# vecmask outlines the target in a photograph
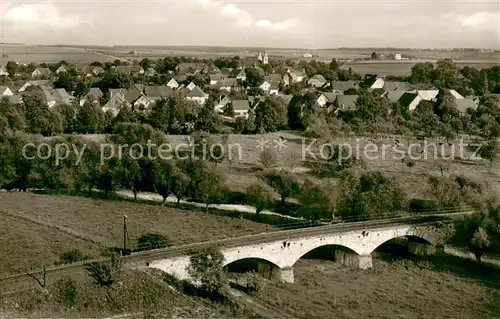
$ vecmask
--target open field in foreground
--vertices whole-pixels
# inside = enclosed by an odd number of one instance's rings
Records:
[[[61,294],[56,286],[49,288],[49,294],[44,294],[38,288],[9,296],[0,297],[0,318],[106,318],[114,315],[118,318],[144,319],[149,318],[204,318],[208,319],[223,318],[250,318],[252,314],[244,309],[231,308],[226,305],[211,303],[202,299],[180,294],[153,275],[139,271],[126,270],[118,277],[116,283],[109,287],[101,287],[95,284],[88,278],[75,281],[76,294],[72,305],[65,305]]]
[[[366,271],[348,268],[329,261],[300,259],[294,267],[295,284],[280,284],[268,283],[260,297],[261,300],[298,318],[472,318],[491,318],[500,316],[500,269],[494,266],[477,264],[473,261],[445,255],[441,259],[420,260],[405,260],[388,261],[373,259],[374,269]]]
[[[29,193],[9,193],[1,192],[0,197],[0,223],[2,227],[0,234],[0,272],[13,272],[20,268],[49,265],[58,260],[58,253],[77,248],[97,258],[100,247],[123,246],[123,215],[127,216],[127,226],[130,244],[136,246],[138,236],[148,232],[166,235],[174,245],[240,236],[268,231],[275,229],[271,226],[244,220],[192,211],[187,211],[153,205],[124,202],[96,200],[82,197],[40,195]]]

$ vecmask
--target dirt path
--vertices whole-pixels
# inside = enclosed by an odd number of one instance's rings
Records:
[[[261,302],[256,299],[249,296],[235,289],[229,288],[229,293],[241,304],[247,308],[263,318],[270,319],[296,319],[296,318],[283,311],[269,305],[265,305]]]

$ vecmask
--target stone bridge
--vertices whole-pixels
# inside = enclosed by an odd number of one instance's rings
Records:
[[[363,269],[372,268],[372,253],[381,245],[393,239],[403,237],[407,237],[409,252],[416,254],[432,254],[452,235],[452,228],[449,223],[437,222],[418,223],[407,221],[389,223],[376,223],[372,224],[356,223],[347,227],[333,226],[327,226],[284,232],[269,233],[237,240],[233,240],[232,244],[222,244],[218,246],[224,257],[224,266],[229,266],[247,261],[259,261],[266,264],[271,265],[271,276],[280,281],[290,283],[294,281],[293,267],[296,262],[307,254],[323,247],[334,248],[331,252],[331,257],[338,262]],[[190,254],[180,252],[176,255],[164,257],[152,257],[148,262],[148,266],[156,268],[175,276],[180,279],[189,279],[187,268],[190,262]]]

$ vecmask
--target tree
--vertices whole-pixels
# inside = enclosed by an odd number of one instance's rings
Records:
[[[305,184],[299,198],[300,207],[297,213],[299,216],[313,220],[318,220],[322,218],[331,218],[335,207],[335,197],[332,193],[332,185],[318,185],[309,180]]]
[[[481,210],[470,216],[465,216],[455,224],[455,234],[452,239],[453,243],[470,249],[474,254],[478,262],[480,262],[483,255],[489,251],[500,248],[500,206],[495,203],[488,203],[485,209]]]
[[[256,69],[252,67],[248,67],[250,68],[245,68],[246,78],[245,82],[245,86],[250,87],[259,87],[264,81],[264,79],[257,69]]]
[[[372,60],[377,60],[378,58],[378,54],[376,52],[372,52],[371,57]]]
[[[378,171],[358,173],[359,172],[347,171],[342,177],[340,185],[340,193],[338,207],[338,212],[343,218],[356,220],[368,218],[377,218],[388,215],[392,213],[405,208],[407,204],[405,195],[396,182],[386,177],[383,173]]]
[[[53,127],[51,121],[51,116],[50,111],[44,97],[43,93],[40,88],[36,87],[30,86],[23,93],[23,99],[25,107],[26,113],[25,113],[28,130],[31,133],[49,135],[53,132]]]
[[[54,83],[54,87],[56,88],[60,88],[64,89],[68,92],[71,92],[75,90],[76,86],[76,78],[69,73],[67,72],[61,72],[58,77]]]
[[[212,247],[192,254],[190,258],[190,263],[187,269],[188,273],[195,282],[199,284],[202,290],[210,295],[224,295],[228,284],[223,267],[224,257],[222,253],[216,248]]]
[[[165,204],[168,197],[172,192],[172,172],[173,168],[170,162],[166,161],[161,161],[155,164],[155,174],[154,187],[157,193],[161,195],[163,199],[162,204],[163,205]]]
[[[266,147],[259,154],[258,160],[261,165],[266,169],[271,168],[277,165],[278,163],[278,157],[274,149]]]
[[[300,193],[301,189],[300,185],[293,174],[285,171],[269,171],[264,173],[261,177],[266,183],[278,193],[280,194],[281,200],[283,202],[285,202],[287,198],[301,194]]]
[[[258,214],[267,208],[269,204],[272,199],[272,190],[266,185],[260,183],[256,183],[249,186],[246,191],[248,204],[253,205],[256,209],[256,214]]]
[[[14,61],[8,61],[6,65],[6,70],[9,74],[10,77],[14,77],[19,71],[19,65]]]
[[[75,128],[76,132],[86,134],[98,133],[100,125],[100,120],[102,111],[97,107],[87,102],[79,108],[76,115]]]
[[[171,183],[170,185],[172,194],[176,195],[177,201],[177,205],[179,204],[180,200],[186,196],[187,194],[187,189],[189,182],[189,178],[182,170],[177,167],[179,166],[174,166],[171,175]]]
[[[283,102],[280,100],[273,98],[267,98],[264,102],[260,102],[255,108],[255,119],[256,129],[259,131],[269,132],[273,132],[281,129],[286,128],[288,119],[287,110]]]
[[[432,132],[436,130],[439,126],[439,118],[434,112],[432,103],[427,101],[421,101],[413,113],[412,118],[419,124],[419,128],[428,133],[429,136],[432,136]]]
[[[488,142],[481,145],[479,150],[478,153],[481,157],[486,159],[490,161],[490,166],[492,166],[494,160],[498,154],[500,149],[498,145],[497,141],[493,140]]]

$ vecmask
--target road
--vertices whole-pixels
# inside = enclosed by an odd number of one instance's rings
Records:
[[[361,229],[368,229],[381,228],[399,225],[417,225],[433,224],[438,221],[449,222],[452,218],[461,216],[472,213],[471,211],[447,214],[435,215],[429,215],[417,217],[407,217],[359,222],[346,223],[300,229],[284,230],[260,234],[244,236],[219,240],[196,243],[135,253],[122,257],[123,262],[126,267],[135,268],[144,267],[148,261],[164,258],[168,258],[178,256],[183,256],[195,251],[214,246],[223,247],[236,247],[242,245],[257,244],[272,241],[287,239],[293,237],[299,237],[351,231]],[[64,265],[48,268],[46,270],[47,285],[53,284],[60,278],[64,276],[73,276],[81,278],[85,276],[84,265],[92,261],[100,262],[109,260],[109,258],[101,258],[103,259],[85,261],[68,265]],[[37,287],[36,281],[24,274],[11,275],[0,277],[0,295],[31,289]],[[42,278],[42,270],[31,273],[39,278]]]

